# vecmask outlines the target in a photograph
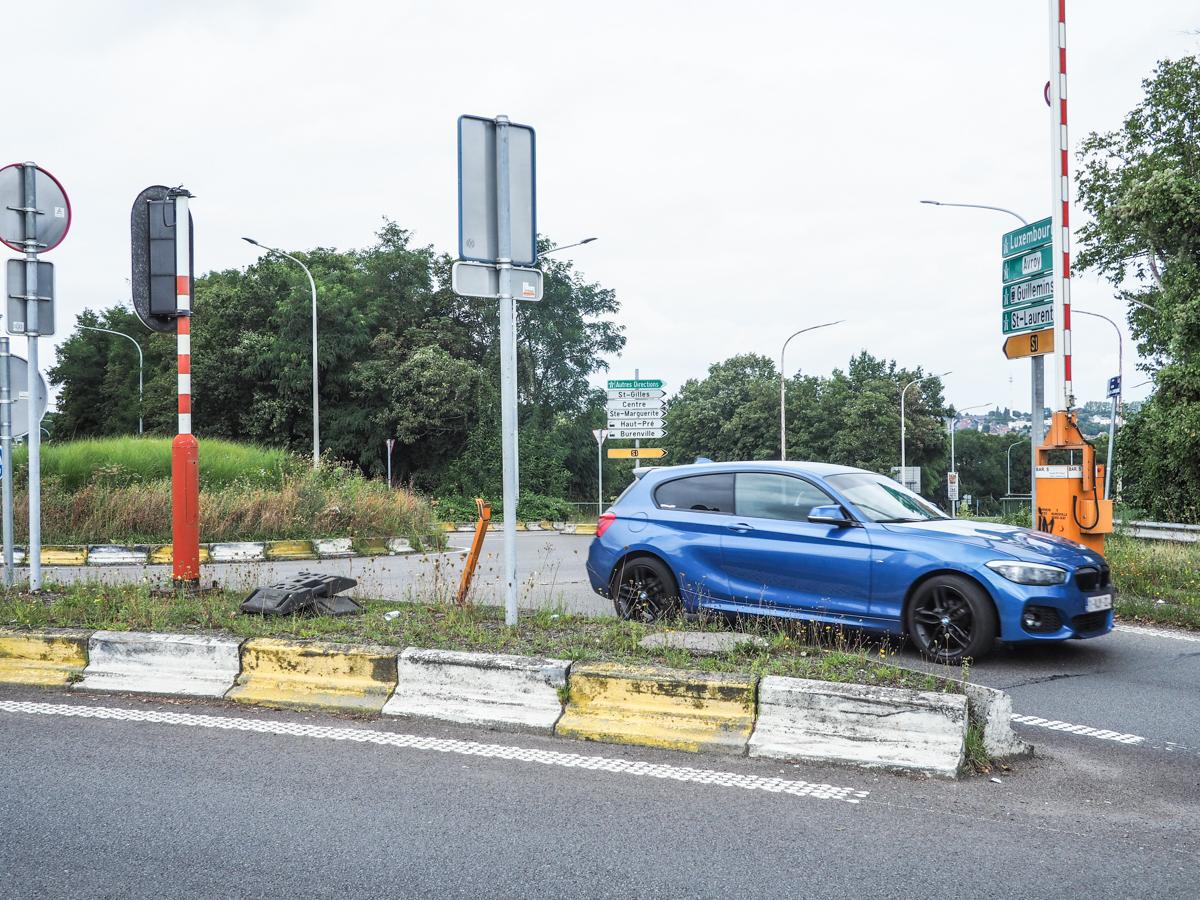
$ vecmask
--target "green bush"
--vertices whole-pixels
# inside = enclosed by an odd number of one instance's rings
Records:
[[[534,493],[522,493],[518,507],[518,519],[525,521],[565,521],[571,518],[573,508],[569,502],[563,499]],[[477,517],[477,509],[474,498],[457,496],[438,498],[433,501],[435,515],[440,521],[461,522],[474,521]],[[492,502],[492,514],[494,519],[499,519],[503,513],[503,504],[498,499]]]

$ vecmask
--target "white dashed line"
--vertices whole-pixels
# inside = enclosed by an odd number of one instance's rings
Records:
[[[858,804],[869,792],[831,785],[648,762],[450,739],[435,738],[359,728],[331,727],[284,721],[253,720],[244,718],[89,706],[13,701],[0,701],[0,712],[102,719],[250,732],[375,744],[403,748],[518,761],[752,790]]]
[[[1114,630],[1136,634],[1200,643],[1200,635],[1180,630],[1121,624],[1115,624]]]
[[[1141,736],[1069,723],[1056,720],[1048,720],[1037,716],[1014,714],[1011,716],[1012,722],[1104,740],[1112,741],[1129,745],[1137,745],[1145,742],[1145,738]]]

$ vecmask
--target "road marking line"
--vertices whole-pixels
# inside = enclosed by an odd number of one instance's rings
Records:
[[[397,733],[359,728],[334,727],[284,721],[255,720],[247,718],[75,705],[0,700],[0,712],[103,719],[284,735],[377,744],[404,748],[519,761],[591,770],[777,793],[857,804],[870,792],[826,784],[653,763],[632,759],[622,759]]]
[[[1144,743],[1145,737],[1132,734],[1121,733],[1106,729],[1101,729],[1028,715],[1012,714],[1012,721],[1023,724],[1090,737],[1103,740],[1109,740],[1129,745],[1135,745]]]
[[[1114,630],[1143,635],[1200,643],[1200,635],[1192,634],[1178,630],[1120,624],[1115,624]]]

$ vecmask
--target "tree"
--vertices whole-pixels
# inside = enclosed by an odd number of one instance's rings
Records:
[[[1077,231],[1082,249],[1076,265],[1102,273],[1128,303],[1127,317],[1144,361],[1138,365],[1155,379],[1155,393],[1121,432],[1117,443],[1124,500],[1154,518],[1200,522],[1200,369],[1200,61],[1195,56],[1161,63],[1143,85],[1145,96],[1116,131],[1090,134],[1081,145],[1082,166],[1077,178],[1079,197],[1090,217]]]

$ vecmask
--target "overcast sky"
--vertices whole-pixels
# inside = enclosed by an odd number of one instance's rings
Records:
[[[946,397],[960,407],[988,402],[1028,409],[1028,362],[1006,362],[1000,351],[1000,234],[1019,223],[999,213],[919,205],[926,198],[1004,206],[1033,220],[1050,214],[1049,114],[1041,93],[1049,72],[1046,0],[886,2],[606,2],[602,3],[366,2],[43,2],[30,20],[8,11],[3,52],[9,88],[2,142],[9,160],[36,160],[65,183],[75,211],[71,233],[46,259],[56,263],[59,341],[82,309],[119,303],[128,296],[130,203],[149,183],[184,184],[195,193],[197,271],[247,266],[256,256],[242,234],[288,249],[365,247],[386,216],[442,252],[456,250],[455,120],[459,114],[504,115],[538,129],[538,229],[559,243],[597,235],[596,242],[569,252],[585,276],[617,291],[628,344],[609,376],[664,377],[672,389],[734,353],[753,351],[777,357],[784,336],[807,325],[844,317],[847,323],[792,341],[787,368],[825,375],[860,349],[937,372],[950,369]],[[1140,83],[1159,59],[1198,52],[1196,0],[1072,0],[1067,7],[1072,146],[1089,131],[1114,129],[1141,96]],[[1115,336],[1107,323],[1082,318],[1075,323],[1076,391],[1080,400],[1103,398],[1105,379],[1117,370]],[[1108,285],[1085,275],[1074,284],[1074,303],[1124,321]],[[1142,382],[1127,334],[1126,385]],[[32,77],[34,101],[20,98]]]

